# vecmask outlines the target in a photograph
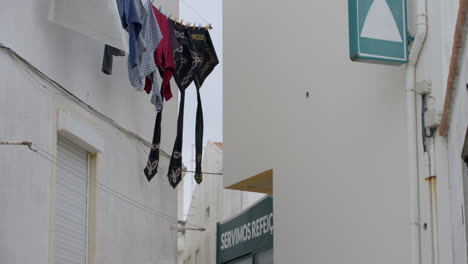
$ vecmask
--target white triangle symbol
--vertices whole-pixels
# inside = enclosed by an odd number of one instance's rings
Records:
[[[362,29],[361,36],[362,37],[397,42],[403,42],[397,25],[394,18],[392,13],[386,1],[387,0],[374,0],[369,10]]]

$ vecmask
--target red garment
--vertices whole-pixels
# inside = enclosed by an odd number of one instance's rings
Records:
[[[168,21],[165,15],[160,12],[153,6],[153,10],[161,31],[163,38],[155,51],[154,56],[155,64],[163,70],[163,76],[162,93],[167,102],[173,96],[171,90],[170,81],[173,76],[175,72],[175,64],[171,47],[169,26],[168,25]],[[152,83],[150,79],[146,77],[145,91],[149,94],[152,88]]]

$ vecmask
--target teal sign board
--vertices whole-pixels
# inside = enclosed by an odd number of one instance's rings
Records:
[[[238,216],[217,225],[217,263],[224,263],[233,259],[268,248],[273,246],[273,203],[272,198],[268,196],[245,211]]]
[[[399,65],[406,62],[408,53],[407,28],[406,0],[348,0],[349,18],[349,30],[350,56],[353,61],[367,62],[383,64]]]

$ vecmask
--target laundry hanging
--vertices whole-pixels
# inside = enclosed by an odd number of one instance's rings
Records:
[[[129,40],[129,53],[128,60],[131,67],[135,67],[138,63],[137,45],[143,46],[144,49],[146,46],[140,34],[143,26],[142,18],[141,18],[136,6],[135,1],[131,0],[118,0],[118,5],[119,13],[121,21],[122,28],[128,32]]]
[[[174,189],[182,179],[183,124],[185,101],[185,91],[194,80],[197,91],[197,106],[195,136],[196,138],[196,161],[195,180],[199,183],[203,180],[201,163],[202,159],[203,129],[203,115],[200,88],[207,77],[219,62],[209,33],[206,28],[185,26],[170,19],[168,19],[153,7],[155,15],[163,33],[163,38],[155,53],[155,63],[159,67],[160,73],[163,78],[163,83],[161,87],[161,92],[166,99],[170,99],[169,93],[170,87],[169,81],[171,76],[173,76],[181,94],[177,126],[177,134],[172,153],[167,176],[170,184]],[[158,171],[161,133],[162,111],[160,111],[156,117],[153,136],[152,146],[144,172],[149,182]],[[148,93],[153,89],[150,84],[152,80],[146,79],[145,91]],[[169,49],[173,54],[168,54]],[[175,68],[171,68],[174,64]]]
[[[196,168],[194,177],[197,183],[201,183],[203,178],[202,171],[202,166],[203,136],[204,125],[201,99],[200,94],[200,89],[205,80],[219,62],[209,32],[206,30],[194,28],[195,29],[189,29],[189,33],[191,37],[193,50],[196,52],[201,62],[201,66],[199,70],[195,71],[194,76],[194,80],[197,92],[197,104],[195,136],[196,156]]]
[[[152,92],[151,101],[155,106],[157,113],[154,128],[152,146],[144,172],[149,182],[158,171],[161,134],[162,110],[163,98],[167,100],[173,98],[169,79],[174,78],[181,94],[177,126],[177,134],[172,153],[167,176],[171,185],[175,188],[182,179],[182,153],[183,123],[185,99],[185,91],[194,80],[197,91],[197,106],[195,136],[196,140],[196,166],[195,179],[199,184],[202,180],[201,164],[202,158],[203,128],[203,116],[200,89],[204,81],[218,63],[219,63],[208,31],[211,25],[201,28],[202,25],[190,27],[168,17],[155,8],[149,0],[145,5],[139,0],[117,0],[117,13],[120,17],[120,26],[128,32],[128,45],[121,45],[118,41],[104,40],[105,45],[102,72],[110,75],[112,71],[113,56],[121,56],[125,54],[121,49],[128,51],[128,71],[130,84],[138,91],[144,90],[148,93]],[[58,3],[72,0],[51,0],[50,19],[58,19],[53,15]],[[159,71],[162,78],[161,88],[158,87],[156,72]],[[58,7],[64,8],[59,3]]]
[[[161,111],[162,107],[162,99],[157,82],[157,76],[156,78],[157,68],[154,59],[154,53],[156,50],[163,37],[154,13],[151,4],[148,0],[145,8],[142,4],[140,0],[134,0],[139,15],[142,20],[142,24],[143,26],[140,35],[145,47],[141,45],[137,45],[137,52],[139,60],[136,66],[132,66],[129,62],[128,67],[130,82],[138,91],[142,91],[144,88],[143,80],[147,77],[152,80],[153,87],[153,91],[151,99],[151,103],[154,104],[157,112]]]
[[[185,98],[185,90],[193,81],[195,71],[197,71],[201,65],[201,62],[197,54],[193,49],[190,35],[186,27],[180,24],[175,23],[173,20],[169,20],[169,26],[174,32],[178,42],[181,46],[175,50],[174,55],[176,70],[174,77],[179,89],[181,97],[180,100],[179,112],[177,126],[177,134],[173,149],[169,166],[169,170],[167,175],[169,182],[174,189],[182,179],[181,173],[182,171],[182,155],[183,125]]]
[[[174,31],[169,31],[168,21],[166,17],[159,11],[153,6],[153,10],[163,36],[163,38],[156,50],[154,54],[154,59],[156,66],[158,66],[162,75],[163,81],[162,88],[163,92],[163,96],[168,102],[172,97],[172,93],[170,84],[170,80],[175,72],[175,66],[172,49],[171,48],[171,38],[173,42],[176,40]],[[148,94],[152,88],[152,81],[148,78],[146,78],[145,90]]]
[[[148,93],[152,93],[151,102],[155,107],[157,113],[155,123],[151,150],[144,172],[149,182],[158,171],[161,130],[163,98],[169,101],[172,97],[170,79],[174,78],[181,94],[177,126],[177,133],[172,153],[167,176],[171,185],[175,188],[182,179],[182,153],[183,123],[185,99],[185,91],[193,81],[197,90],[197,105],[195,134],[196,140],[196,161],[195,178],[198,184],[202,181],[202,171],[201,167],[203,136],[203,115],[200,89],[205,79],[219,63],[208,31],[211,25],[205,27],[184,25],[177,17],[173,20],[168,16],[155,8],[150,1],[132,0],[103,0],[98,2],[89,0],[50,0],[49,20],[84,34],[105,44],[102,68],[102,73],[112,75],[113,56],[123,56],[128,52],[128,75],[130,83],[138,91],[144,90]],[[158,70],[162,78],[162,83],[159,89],[157,75]]]
[[[154,7],[152,7],[163,35],[163,39],[160,43],[154,54],[155,63],[159,68],[163,81],[161,88],[161,92],[164,98],[167,100],[171,99],[172,95],[170,83],[170,80],[174,74],[176,69],[173,55],[173,51],[177,49],[180,45],[171,45],[171,42],[177,42],[174,31],[169,29],[168,21],[167,18]],[[161,134],[162,110],[157,114],[154,129],[153,138],[151,150],[149,155],[146,168],[144,170],[145,175],[149,181],[156,175],[159,164],[159,155]],[[150,93],[152,88],[152,81],[148,78],[146,78],[145,92]]]
[[[203,178],[201,164],[202,160],[203,128],[203,115],[200,89],[205,79],[219,62],[208,31],[204,29],[193,27],[187,27],[170,20],[170,25],[174,27],[175,34],[179,42],[182,46],[177,49],[174,56],[176,67],[176,71],[174,78],[179,88],[181,95],[177,131],[177,135],[173,150],[169,167],[168,178],[171,185],[175,188],[181,180],[182,158],[183,120],[184,116],[185,90],[194,80],[197,91],[197,106],[195,136],[196,148],[196,168],[194,177],[197,183],[201,183]]]

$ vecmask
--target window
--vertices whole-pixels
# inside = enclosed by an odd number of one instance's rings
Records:
[[[57,142],[57,159],[56,176],[55,199],[54,246],[54,264],[68,263],[87,264],[88,225],[88,199],[89,193],[88,189],[89,169],[89,165],[88,152],[62,136],[58,135]]]
[[[271,248],[269,249],[255,254],[255,264],[273,264],[273,248]]]

